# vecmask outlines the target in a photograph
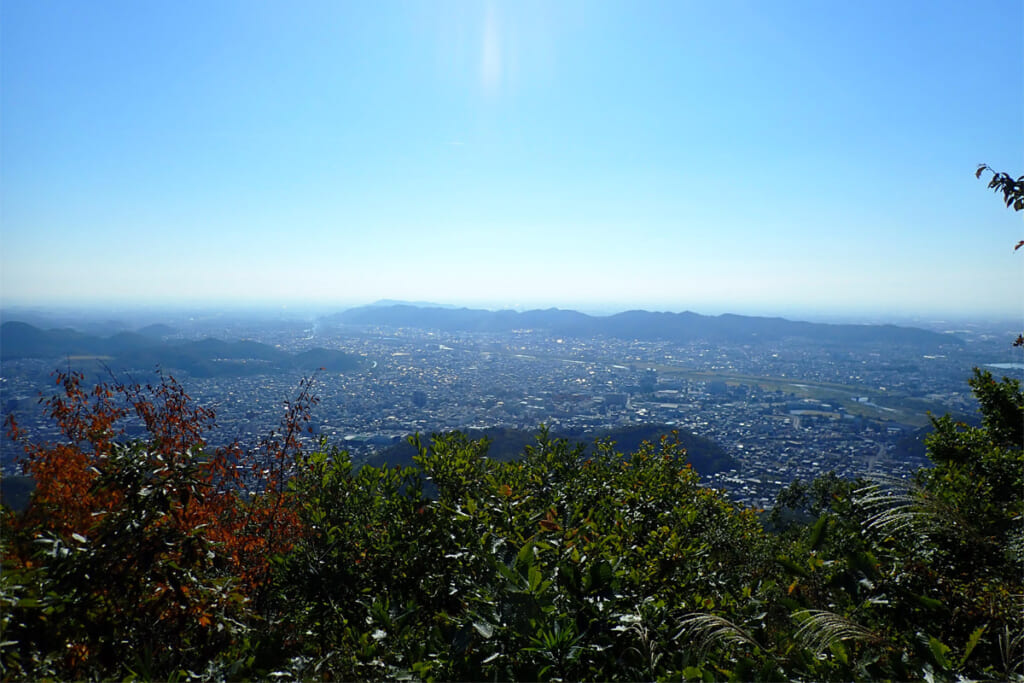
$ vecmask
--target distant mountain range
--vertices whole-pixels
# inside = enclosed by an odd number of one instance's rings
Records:
[[[25,323],[12,321],[0,324],[0,360],[5,361],[22,358],[61,359],[78,362],[102,362],[113,370],[150,370],[156,367],[183,371],[194,377],[238,376],[290,370],[313,371],[321,367],[330,371],[342,372],[360,368],[363,362],[361,358],[338,351],[319,348],[293,354],[268,345],[252,341],[229,342],[210,338],[199,341],[162,341],[161,336],[168,328],[149,326],[138,333],[123,332],[107,337],[94,336],[69,329],[44,330]]]
[[[921,346],[931,348],[941,345],[962,345],[962,340],[955,336],[916,328],[891,325],[830,324],[793,321],[781,318],[733,315],[707,316],[691,312],[673,313],[633,310],[609,316],[592,316],[574,310],[552,309],[519,312],[510,310],[492,311],[463,308],[424,307],[404,305],[375,305],[350,309],[330,317],[332,321],[353,325],[367,325],[429,329],[451,332],[507,332],[526,329],[542,330],[553,334],[577,337],[601,336],[630,340],[761,342],[797,338],[825,344],[889,344]]]
[[[381,299],[367,305],[367,307],[385,307],[401,305],[423,308],[456,309],[460,307],[452,305],[421,301],[414,301],[387,299]]]

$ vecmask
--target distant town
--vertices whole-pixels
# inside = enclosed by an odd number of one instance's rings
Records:
[[[754,343],[645,341],[601,337],[579,338],[528,329],[505,332],[445,332],[419,328],[352,324],[323,319],[277,326],[254,321],[166,331],[167,338],[249,339],[296,355],[316,348],[340,351],[363,360],[355,370],[315,372],[318,405],[314,408],[311,441],[342,447],[358,462],[412,434],[500,427],[534,431],[544,424],[554,433],[581,437],[610,428],[649,423],[689,431],[719,443],[738,464],[734,469],[704,475],[708,486],[725,489],[737,503],[770,508],[778,491],[795,479],[809,480],[830,470],[843,477],[875,476],[904,477],[926,463],[921,438],[930,413],[972,420],[976,407],[966,382],[974,366],[1003,365],[993,371],[1018,377],[1022,373],[1009,348],[1010,340],[980,333],[939,348],[862,343],[848,347],[787,339]],[[216,425],[208,443],[255,442],[274,428],[306,372],[291,370],[236,376],[178,376],[192,398],[216,412]],[[69,360],[56,358],[5,358],[0,375],[0,405],[5,419],[11,413],[31,439],[54,439],[57,431],[44,415],[38,399],[54,388],[45,379]],[[3,475],[17,474],[19,447],[3,438]],[[152,381],[152,368],[137,368],[131,373],[138,381]],[[82,368],[101,378],[100,362],[85,360]]]

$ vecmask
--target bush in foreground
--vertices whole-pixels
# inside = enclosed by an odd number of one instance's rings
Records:
[[[800,509],[801,515],[776,514],[767,532],[757,511],[739,508],[703,485],[672,437],[624,455],[607,442],[587,452],[543,431],[517,462],[488,460],[486,442],[451,433],[417,446],[416,468],[355,468],[345,453],[324,446],[303,452],[298,437],[315,402],[309,382],[302,385],[279,430],[251,448],[207,449],[201,435],[213,419],[169,377],[152,386],[113,384],[86,390],[79,375],[57,375],[61,392],[46,403],[65,438],[55,444],[27,444],[26,469],[38,483],[27,511],[3,514],[3,571],[0,575],[0,660],[5,678],[243,678],[281,675],[299,678],[460,680],[569,679],[821,680],[1021,677],[1024,461],[1021,448],[1024,403],[1018,383],[979,373],[971,380],[985,419],[977,429],[936,418],[928,452],[936,464],[912,482],[846,482],[832,478],[786,490],[777,509]],[[127,441],[122,430],[128,418],[145,424],[146,438]]]

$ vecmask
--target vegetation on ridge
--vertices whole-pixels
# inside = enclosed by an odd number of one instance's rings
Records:
[[[586,433],[576,432],[550,435],[567,439],[572,447],[581,442],[586,452],[595,447],[595,442],[608,441],[615,448],[625,453],[637,451],[645,441],[656,443],[664,435],[668,435],[686,450],[687,460],[701,475],[707,475],[736,467],[738,463],[717,443],[686,430],[663,424],[638,424]],[[501,461],[516,461],[523,457],[526,447],[535,444],[535,435],[525,430],[495,427],[481,430],[477,429],[463,430],[464,435],[473,440],[487,440],[487,457]],[[379,467],[414,466],[418,451],[409,439],[388,447],[367,458],[364,462]]]
[[[847,482],[833,478],[784,490],[767,530],[757,510],[737,508],[718,492],[702,487],[681,446],[667,439],[624,456],[607,443],[588,451],[542,432],[519,461],[503,462],[486,458],[486,443],[455,434],[436,437],[429,448],[415,439],[417,468],[354,468],[345,453],[325,446],[303,452],[298,438],[316,401],[309,383],[301,385],[278,431],[254,446],[207,450],[201,434],[213,419],[169,376],[150,386],[105,384],[87,390],[78,374],[57,374],[59,393],[45,403],[65,437],[55,444],[27,443],[26,468],[39,482],[25,513],[3,512],[0,661],[4,678],[248,678],[281,675],[299,678],[463,680],[502,679],[806,679],[1023,678],[1024,524],[1023,396],[1018,382],[977,372],[971,382],[984,416],[978,428],[937,417],[927,450],[935,465],[909,482]],[[120,428],[131,415],[146,424],[145,438],[127,441]],[[422,494],[427,483],[437,488],[436,498]]]

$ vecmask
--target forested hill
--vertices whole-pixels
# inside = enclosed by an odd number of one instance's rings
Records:
[[[0,326],[0,358],[5,361],[23,358],[65,358],[71,361],[90,362],[101,361],[113,370],[151,369],[156,366],[171,370],[183,371],[194,377],[211,377],[249,375],[292,369],[311,371],[321,368],[341,372],[357,368],[364,362],[358,357],[335,350],[313,349],[295,355],[268,345],[252,341],[226,341],[210,338],[197,341],[163,341],[145,328],[138,333],[123,332],[107,337],[95,336],[68,329],[43,330],[24,323],[11,321]]]
[[[628,454],[637,451],[645,440],[657,446],[664,435],[671,439],[678,438],[679,444],[686,449],[688,462],[703,476],[734,468],[737,464],[718,443],[684,430],[677,430],[674,437],[672,426],[650,424],[646,425],[635,425],[583,434],[552,434],[553,437],[566,437],[570,442],[583,444],[592,452],[595,440],[612,441],[617,451]],[[536,445],[536,434],[528,431],[497,427],[485,430],[468,430],[464,433],[469,438],[475,440],[485,437],[489,439],[488,457],[503,462],[517,460],[522,457],[526,446]],[[368,458],[366,463],[377,467],[412,466],[416,449],[409,443],[404,441],[387,448]],[[423,438],[424,445],[429,446],[429,439]]]
[[[891,344],[933,347],[949,344],[961,345],[963,341],[952,335],[916,328],[891,325],[833,324],[793,321],[782,318],[733,315],[706,316],[691,312],[674,313],[633,310],[609,316],[592,316],[574,310],[552,309],[518,312],[510,310],[492,311],[464,308],[456,309],[400,305],[384,306],[377,305],[350,309],[333,316],[329,320],[346,324],[420,328],[456,332],[504,332],[526,329],[544,330],[554,334],[579,337],[602,336],[624,339],[687,341],[695,340],[718,341],[764,341],[797,338],[828,344]]]

